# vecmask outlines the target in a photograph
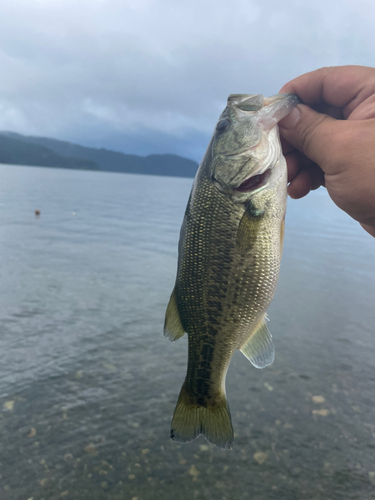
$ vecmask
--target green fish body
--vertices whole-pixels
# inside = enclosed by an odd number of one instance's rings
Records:
[[[286,163],[281,150],[277,122],[289,113],[298,102],[298,97],[288,94],[281,94],[266,99],[261,95],[241,95],[229,95],[227,106],[220,117],[213,136],[197,173],[187,207],[180,235],[178,267],[176,282],[166,313],[164,333],[170,340],[177,340],[187,331],[189,349],[187,373],[172,420],[171,438],[179,442],[188,442],[203,433],[207,440],[221,448],[232,448],[233,432],[225,391],[225,379],[230,361],[236,349],[240,349],[255,367],[264,368],[274,361],[274,347],[266,323],[266,311],[274,295],[279,273],[283,239],[287,192],[287,176]]]

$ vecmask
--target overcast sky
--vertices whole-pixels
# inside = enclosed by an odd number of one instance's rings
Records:
[[[174,153],[200,160],[229,93],[262,93],[267,96],[276,93],[285,82],[302,73],[327,65],[358,64],[375,66],[375,0],[209,0],[3,0],[0,4],[0,129],[67,140],[85,145],[109,148],[142,155],[153,153]]]

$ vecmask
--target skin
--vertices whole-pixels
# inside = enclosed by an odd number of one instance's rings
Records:
[[[301,198],[322,185],[326,187],[329,194],[336,205],[360,223],[368,233],[375,237],[375,68],[356,66],[322,68],[302,75],[283,86],[279,93],[296,93],[304,104],[300,104],[285,118],[279,124],[280,132],[283,142],[283,150],[287,160],[288,172],[288,194],[295,199]]]

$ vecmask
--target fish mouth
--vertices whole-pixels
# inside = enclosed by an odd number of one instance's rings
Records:
[[[261,174],[254,175],[250,177],[240,184],[235,190],[235,191],[243,193],[249,193],[254,191],[265,185],[269,178],[271,174],[271,168],[269,168]]]

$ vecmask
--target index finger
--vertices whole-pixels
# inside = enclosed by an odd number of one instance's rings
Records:
[[[292,80],[283,86],[279,93],[294,93],[298,95],[304,103],[312,107],[320,103],[324,102],[336,107],[344,108],[344,114],[348,115],[362,102],[374,93],[375,83],[375,69],[370,67],[358,66],[325,67],[302,75]]]

